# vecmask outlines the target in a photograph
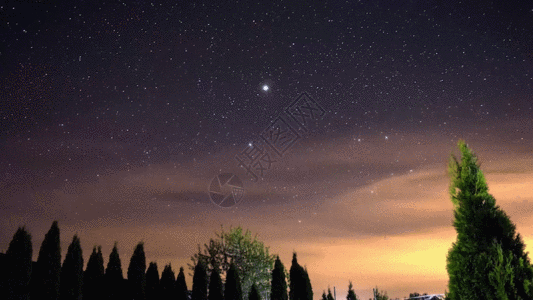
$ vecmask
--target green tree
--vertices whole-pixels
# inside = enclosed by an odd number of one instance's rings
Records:
[[[380,292],[377,287],[374,290],[373,288],[374,296],[375,300],[388,300],[389,298],[387,294],[387,292]]]
[[[74,235],[73,239],[68,248],[61,270],[60,300],[79,300],[82,298],[83,278],[83,258],[80,240],[77,235]]]
[[[223,290],[223,286],[221,278],[219,273],[217,269],[213,269],[210,276],[209,285],[209,291],[208,300],[222,300],[224,299]]]
[[[128,275],[128,283],[131,293],[131,298],[135,300],[139,299],[143,300],[145,296],[146,280],[146,259],[144,251],[144,246],[143,242],[139,242],[135,248],[132,257],[131,257],[127,275]]]
[[[57,221],[54,221],[45,236],[40,248],[36,265],[35,274],[32,279],[32,289],[31,293],[33,299],[51,300],[55,300],[59,299],[60,280],[61,268],[61,257],[60,236],[60,232]]]
[[[30,283],[32,272],[32,256],[33,252],[30,234],[26,230],[24,227],[19,227],[13,237],[9,245],[6,253],[7,265],[7,270],[3,271],[7,273],[6,295],[6,299],[25,299],[23,300],[29,299]]]
[[[156,262],[150,262],[149,266],[146,273],[146,299],[149,300],[155,300],[159,299],[159,288],[160,282],[158,270]]]
[[[240,277],[239,272],[234,263],[232,263],[227,273],[226,281],[225,285],[224,294],[224,300],[243,300],[243,294]]]
[[[495,198],[488,193],[488,188],[483,174],[480,169],[476,156],[463,141],[459,141],[458,146],[462,156],[460,162],[455,156],[451,155],[448,170],[451,181],[449,190],[454,209],[454,226],[457,232],[457,239],[448,253],[447,262],[447,269],[449,276],[449,292],[448,296],[451,300],[490,299],[533,299],[533,270],[520,235],[515,232],[515,226],[503,210],[495,204]]]
[[[349,289],[346,299],[349,300],[358,300],[357,296],[354,291],[353,289],[353,285],[351,281],[349,283]]]
[[[188,300],[188,291],[185,278],[184,272],[184,268],[180,266],[180,271],[177,277],[176,284],[176,299],[179,300]]]
[[[115,242],[114,246],[110,254],[104,278],[105,282],[106,293],[107,299],[124,299],[125,297],[123,289],[124,285],[124,281],[123,274],[121,266],[121,262],[118,251],[117,243]]]
[[[227,233],[222,227],[220,233],[216,233],[216,239],[210,239],[209,244],[204,245],[204,253],[198,245],[198,253],[191,257],[192,263],[188,265],[192,271],[200,258],[206,262],[209,275],[213,268],[217,268],[223,278],[227,277],[227,272],[231,263],[234,263],[242,280],[242,288],[244,295],[248,295],[251,288],[252,283],[256,283],[258,289],[260,293],[270,293],[270,288],[271,272],[275,260],[275,256],[269,254],[269,248],[264,246],[263,242],[258,240],[256,235],[254,238],[249,230],[244,231],[240,226],[236,228],[231,228]]]
[[[192,291],[191,300],[207,300],[208,279],[207,275],[206,264],[203,259],[200,259],[196,265],[194,270],[193,283]]]
[[[170,300],[175,298],[175,275],[171,267],[171,264],[167,264],[169,265],[166,265],[162,273],[161,280],[160,279],[161,295],[161,299],[166,300]]]
[[[83,294],[83,300],[97,300],[102,299],[102,288],[105,269],[104,271],[104,267],[103,256],[101,250],[101,246],[94,247],[88,261],[86,269],[84,273]]]
[[[255,283],[253,283],[249,294],[248,297],[249,300],[261,300],[261,298],[259,292]]]
[[[284,265],[282,263],[278,255],[274,264],[274,269],[272,270],[271,293],[271,300],[288,300],[287,285]]]

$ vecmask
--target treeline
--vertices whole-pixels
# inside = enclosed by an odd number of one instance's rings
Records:
[[[176,277],[170,263],[164,267],[160,278],[157,263],[151,262],[147,268],[143,242],[136,245],[127,270],[127,278],[123,277],[121,261],[116,242],[109,256],[108,264],[105,269],[101,247],[94,247],[84,270],[84,261],[79,237],[75,234],[61,265],[60,231],[56,220],[46,234],[39,252],[37,262],[32,262],[33,249],[30,234],[22,227],[18,228],[5,254],[0,254],[0,299],[49,300],[94,300],[98,299],[129,300],[251,300],[259,300],[263,298],[255,281],[247,294],[243,293],[241,274],[237,265],[232,261],[226,273],[224,283],[217,268],[209,270],[209,261],[199,258],[194,266],[192,291],[188,291],[183,266]],[[313,300],[313,292],[307,269],[299,265],[296,253],[293,253],[292,265],[286,279],[287,272],[278,256],[271,271],[269,299],[274,300]],[[357,300],[351,284],[347,300]]]

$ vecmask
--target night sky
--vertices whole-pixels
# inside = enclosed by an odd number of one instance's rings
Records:
[[[93,245],[102,245],[106,265],[114,241],[118,241],[124,272],[137,242],[144,240],[147,260],[163,265],[171,261],[174,271],[190,262],[190,256],[221,228],[240,225],[253,231],[289,269],[293,250],[297,252],[300,264],[307,266],[316,300],[329,287],[336,287],[338,299],[345,298],[350,279],[358,296],[367,299],[376,285],[393,297],[405,297],[411,292],[443,293],[447,289],[446,254],[456,236],[446,170],[450,153],[458,154],[457,141],[463,138],[479,157],[491,193],[510,216],[531,252],[533,243],[533,7],[532,1],[410,1],[254,1],[207,1],[203,2],[169,1],[9,1],[0,4],[0,249],[4,253],[17,227],[23,225],[31,232],[36,261],[39,247],[53,220],[59,220],[63,257],[75,232],[81,239],[86,264]],[[244,195],[236,205],[221,207],[212,202],[211,181],[221,173],[231,173],[241,180]],[[252,150],[262,149],[263,174],[237,161]],[[274,132],[285,132],[276,142],[286,146],[278,153],[266,144]]]

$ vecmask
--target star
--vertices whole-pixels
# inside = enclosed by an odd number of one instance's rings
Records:
[[[269,86],[267,85],[263,85],[262,89],[264,90],[262,91],[268,91],[269,90]]]

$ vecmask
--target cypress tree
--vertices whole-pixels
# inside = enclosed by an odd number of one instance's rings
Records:
[[[222,282],[218,268],[214,268],[211,273],[209,283],[209,291],[208,300],[222,300],[224,299],[223,292],[223,287]]]
[[[495,198],[488,193],[488,188],[484,177],[477,162],[477,158],[463,141],[459,141],[458,146],[462,155],[460,163],[455,156],[451,155],[448,171],[451,179],[450,190],[451,199],[454,206],[454,226],[457,232],[457,239],[449,251],[447,259],[447,269],[449,276],[449,299],[454,300],[461,299],[465,300],[476,299],[533,299],[533,271],[523,243],[519,234],[515,233],[515,226],[503,210],[495,204]]]
[[[328,288],[327,300],[334,300],[334,298],[329,287]]]
[[[82,298],[83,276],[83,258],[80,240],[77,235],[74,235],[73,239],[68,248],[61,270],[60,300],[79,300]]]
[[[197,264],[194,271],[192,293],[191,300],[206,300],[208,295],[207,294],[208,284],[207,279],[208,281],[207,274],[206,265],[204,261],[200,259]]]
[[[353,285],[351,281],[349,283],[349,289],[346,299],[349,300],[358,300],[358,299],[353,289]]]
[[[161,299],[166,300],[170,300],[175,298],[175,276],[170,264],[169,264],[167,265],[166,265],[162,273],[161,280],[160,279],[161,295],[162,295]]]
[[[83,300],[97,300],[102,299],[102,288],[105,269],[104,271],[104,267],[103,256],[101,250],[101,246],[94,246],[92,251],[86,269],[84,273],[83,294]]]
[[[137,243],[137,245],[131,258],[127,273],[129,289],[131,293],[131,299],[136,300],[143,300],[145,296],[146,280],[146,261],[143,242]]]
[[[156,262],[150,262],[149,266],[146,273],[146,299],[149,300],[155,300],[159,299],[160,295],[159,293],[160,287],[160,282],[158,270]]]
[[[320,299],[324,300],[328,300],[325,290],[324,289],[322,296],[322,298]]]
[[[8,269],[6,271],[7,280],[6,289],[7,299],[22,299],[26,300],[29,299],[30,283],[32,272],[32,254],[33,252],[30,234],[26,231],[24,227],[19,227],[13,237],[9,245],[6,253],[7,265]]]
[[[253,283],[248,297],[249,300],[261,300],[261,298],[259,292],[255,283]]]
[[[107,299],[124,299],[125,297],[123,288],[124,284],[123,271],[122,273],[121,262],[118,251],[117,243],[115,242],[114,246],[110,254],[109,259],[104,277],[105,283],[106,293]]]
[[[313,300],[313,293],[311,284],[309,276],[306,267],[303,271],[303,279],[304,287],[303,292],[305,293],[303,299],[306,300]]]
[[[32,279],[32,289],[31,293],[33,299],[46,300],[58,300],[59,298],[61,263],[60,232],[57,221],[54,221],[45,236],[40,248],[36,265],[35,273]]]
[[[229,270],[227,272],[225,287],[224,292],[224,300],[243,300],[242,293],[242,288],[239,274],[235,264],[231,263]]]
[[[176,299],[179,300],[188,300],[188,291],[185,278],[184,272],[184,268],[180,266],[180,271],[177,277],[176,284]]]
[[[293,256],[292,263],[290,271],[290,283],[289,300],[307,300],[306,289],[307,288],[304,270],[299,264],[297,260],[297,255],[294,251]]]
[[[283,265],[278,255],[277,257],[272,272],[271,295],[271,300],[288,300],[287,288],[287,284],[285,276],[285,270]]]

